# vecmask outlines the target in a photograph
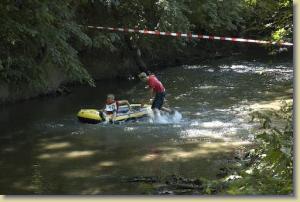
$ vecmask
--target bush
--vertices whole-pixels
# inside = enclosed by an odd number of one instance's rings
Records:
[[[293,147],[294,143],[293,138],[293,126],[292,119],[293,115],[292,110],[293,108],[292,103],[284,103],[280,111],[271,113],[272,114],[267,115],[257,112],[253,114],[253,119],[261,121],[262,128],[260,130],[260,134],[256,136],[257,148],[251,152],[252,163],[241,171],[240,174],[242,178],[231,183],[230,188],[225,192],[232,194],[293,194]]]

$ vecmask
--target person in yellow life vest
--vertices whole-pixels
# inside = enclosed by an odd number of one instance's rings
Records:
[[[114,122],[117,114],[118,113],[118,109],[120,105],[127,105],[130,112],[131,108],[129,102],[126,100],[115,100],[115,96],[112,94],[108,94],[105,106],[104,111],[107,115],[111,115],[112,113],[112,117],[111,121]]]

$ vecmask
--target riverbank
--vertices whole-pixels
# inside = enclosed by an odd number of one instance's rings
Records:
[[[97,81],[106,79],[121,80],[127,80],[136,76],[141,70],[141,63],[143,63],[147,71],[158,71],[167,67],[171,67],[183,65],[196,65],[211,60],[211,61],[226,58],[230,59],[237,58],[253,58],[257,57],[258,60],[263,57],[268,57],[271,59],[278,59],[277,56],[272,56],[268,55],[268,51],[262,47],[257,47],[245,45],[239,46],[238,48],[226,45],[225,47],[215,47],[212,49],[203,50],[198,47],[190,47],[181,52],[171,51],[172,52],[161,53],[161,58],[153,58],[145,52],[138,59],[135,52],[126,49],[116,54],[100,52],[99,51],[87,50],[81,53],[81,62],[93,79]],[[44,68],[45,70],[43,85],[39,85],[35,86],[20,82],[17,84],[0,83],[0,105],[18,102],[41,97],[54,97],[69,94],[74,86],[87,85],[72,81],[64,71],[56,67],[46,65]],[[292,52],[290,51],[278,54],[278,58],[292,57]],[[229,50],[226,49],[227,46]]]
[[[0,83],[0,104],[8,104],[35,98],[48,96],[50,97],[68,94],[74,86],[83,85],[87,85],[72,81],[61,69],[51,66],[45,66],[44,69],[46,69],[42,85],[35,86],[20,82],[17,84]],[[127,80],[137,75],[140,71],[138,62],[135,53],[130,52],[122,54],[113,55],[112,53],[106,53],[90,50],[81,55],[81,60],[84,66],[93,79],[96,81],[108,79],[121,80]],[[143,60],[148,71],[154,71],[168,67],[177,66],[184,64],[198,64],[205,59],[201,56],[197,55],[189,57],[186,53],[186,55],[176,55],[179,57],[172,57],[168,55],[164,58],[147,59],[148,56],[143,56]],[[206,60],[209,59],[219,58],[221,55],[205,55]]]

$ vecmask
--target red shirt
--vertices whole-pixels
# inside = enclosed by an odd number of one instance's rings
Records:
[[[161,82],[155,77],[157,76],[151,75],[150,75],[148,79],[148,85],[153,89],[155,93],[160,93],[165,91],[165,89]]]

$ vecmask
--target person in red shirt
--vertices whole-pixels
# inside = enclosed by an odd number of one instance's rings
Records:
[[[167,108],[163,107],[163,105],[165,98],[166,94],[165,89],[162,83],[158,80],[156,76],[152,74],[151,75],[147,75],[145,72],[143,72],[139,74],[139,77],[142,81],[147,82],[148,85],[150,89],[150,100],[155,96],[153,101],[152,104],[151,108],[155,111],[155,109],[160,110],[166,111],[167,112],[172,113],[173,111]]]

